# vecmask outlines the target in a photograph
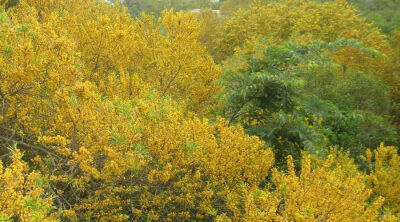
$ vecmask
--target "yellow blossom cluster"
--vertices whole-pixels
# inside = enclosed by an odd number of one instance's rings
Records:
[[[400,215],[400,157],[398,154],[398,150],[394,147],[389,146],[385,146],[382,143],[379,148],[373,151],[369,150],[365,153],[364,160],[368,163],[370,172],[368,176],[368,183],[373,190],[376,195],[379,195],[385,198],[384,207],[392,214],[396,215]]]
[[[245,213],[242,219],[244,221],[373,221],[378,220],[379,210],[382,205],[384,198],[378,197],[370,203],[372,191],[364,182],[366,176],[359,172],[352,159],[342,152],[336,149],[332,149],[326,160],[304,153],[301,165],[301,171],[299,175],[295,172],[293,161],[290,155],[287,160],[288,168],[288,173],[282,173],[274,168],[272,176],[273,186],[269,190],[256,190],[251,192],[245,193],[246,202],[245,207]],[[387,217],[386,219],[390,221],[395,218]]]
[[[50,212],[51,208],[53,204],[52,197],[45,192],[43,188],[44,187],[45,179],[39,174],[35,172],[29,172],[28,164],[21,159],[23,155],[20,150],[17,149],[12,151],[12,162],[8,167],[4,169],[0,161],[0,221],[17,221],[30,222],[32,221],[37,222],[41,221],[46,222],[56,221],[56,214]]]

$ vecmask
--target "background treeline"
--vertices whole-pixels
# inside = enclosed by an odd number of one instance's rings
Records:
[[[400,158],[398,148],[400,141],[400,23],[397,19],[397,0],[355,1],[262,0],[254,1],[227,0],[222,2],[179,0],[127,0],[118,2],[93,0],[0,0],[0,207],[0,221],[324,221],[400,221]],[[201,12],[189,13],[193,8],[201,8]]]

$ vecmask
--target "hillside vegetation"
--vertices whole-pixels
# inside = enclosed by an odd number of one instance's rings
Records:
[[[400,107],[400,34],[396,25],[385,26],[364,18],[357,8],[344,0],[326,1],[297,0],[241,1],[228,0],[218,3],[206,1],[151,1],[129,0],[118,2],[94,0],[0,0],[0,221],[251,221],[400,221]],[[221,14],[206,8],[194,14],[187,11],[192,8],[220,7]]]

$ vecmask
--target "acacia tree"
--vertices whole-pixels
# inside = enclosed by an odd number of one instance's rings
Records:
[[[258,138],[247,136],[241,127],[231,127],[222,119],[214,123],[196,116],[207,112],[214,99],[212,94],[220,88],[211,81],[218,76],[218,68],[197,41],[198,25],[192,14],[165,12],[156,26],[151,15],[135,21],[118,7],[96,1],[37,1],[25,0],[3,17],[1,23],[4,36],[0,41],[3,49],[0,62],[2,66],[0,91],[1,99],[0,139],[3,147],[15,143],[26,153],[25,158],[33,168],[39,169],[48,180],[47,193],[52,194],[56,207],[62,211],[61,220],[100,220],[119,221],[152,219],[186,220],[190,219],[205,220],[215,217],[216,212],[225,212],[230,215],[240,207],[240,202],[233,203],[226,201],[228,197],[235,198],[239,195],[238,183],[246,183],[255,188],[266,176],[273,163],[272,153]],[[11,153],[6,149],[1,149],[1,155],[7,158]]]
[[[242,220],[247,221],[317,221],[323,220],[330,221],[372,221],[381,219],[391,221],[396,219],[389,215],[384,217],[379,218],[379,213],[378,209],[382,206],[383,198],[379,197],[369,204],[365,204],[371,196],[371,191],[363,182],[366,177],[357,171],[357,167],[349,157],[341,151],[332,149],[326,159],[320,159],[312,155],[303,155],[301,162],[301,169],[300,173],[296,173],[292,157],[287,157],[287,163],[288,173],[282,173],[275,169],[273,170],[272,179],[275,187],[275,191],[263,190],[257,190],[246,194],[245,214]],[[317,195],[323,193],[325,195]]]

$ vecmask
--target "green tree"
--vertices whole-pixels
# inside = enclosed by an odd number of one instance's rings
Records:
[[[397,143],[397,136],[396,131],[383,116],[390,111],[390,102],[388,94],[380,81],[371,79],[372,75],[349,72],[347,78],[342,76],[340,65],[333,62],[326,51],[337,51],[344,47],[351,47],[368,52],[376,56],[374,52],[364,48],[353,40],[338,40],[332,43],[315,42],[305,45],[289,43],[283,46],[271,46],[267,48],[261,58],[247,57],[248,67],[237,71],[227,71],[223,78],[223,83],[226,88],[226,106],[224,110],[224,115],[229,118],[231,123],[239,123],[243,125],[249,134],[258,136],[274,149],[278,166],[284,166],[286,155],[293,155],[297,164],[300,159],[302,149],[322,156],[326,151],[325,147],[331,145],[344,146],[349,149],[353,157],[358,157],[368,147],[376,147],[382,141],[393,143]],[[365,94],[366,89],[375,94]]]

